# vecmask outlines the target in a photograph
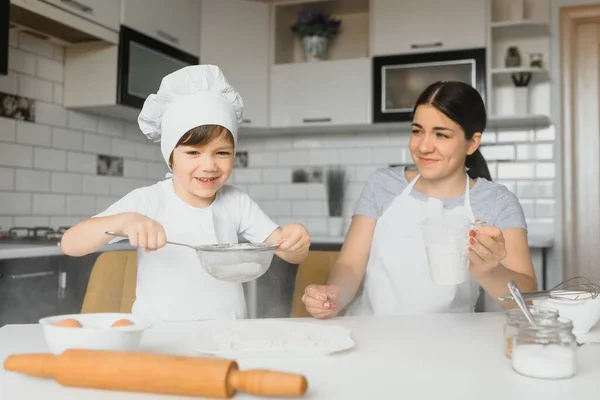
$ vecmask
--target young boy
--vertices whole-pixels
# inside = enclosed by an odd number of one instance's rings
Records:
[[[171,172],[170,177],[151,186],[135,189],[101,213],[72,227],[62,236],[61,247],[64,253],[73,256],[90,254],[107,243],[120,240],[105,234],[106,231],[122,232],[127,235],[132,246],[138,247],[136,300],[132,312],[155,321],[185,321],[222,318],[246,318],[246,308],[242,285],[216,280],[203,269],[194,251],[177,246],[165,246],[166,239],[193,245],[238,242],[238,234],[251,242],[279,243],[276,254],[290,263],[300,263],[307,257],[310,244],[310,235],[301,224],[293,223],[280,228],[241,190],[226,184],[232,172],[237,141],[238,126],[242,119],[243,101],[237,92],[231,87],[219,68],[211,65],[199,65],[184,68],[164,77],[157,93],[148,97],[138,118],[139,125],[143,133],[150,138],[161,142],[161,152]]]

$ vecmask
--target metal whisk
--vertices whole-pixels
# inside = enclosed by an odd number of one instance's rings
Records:
[[[583,277],[575,277],[562,282],[549,290],[530,292],[525,292],[521,293],[524,300],[528,301],[536,299],[550,298],[555,299],[571,301],[594,299],[600,294],[600,286]],[[499,297],[499,300],[509,302],[516,302],[512,295],[507,295],[505,296]]]

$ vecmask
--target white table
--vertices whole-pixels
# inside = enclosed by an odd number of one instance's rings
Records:
[[[357,345],[352,351],[315,359],[237,359],[241,368],[271,368],[305,374],[309,384],[306,399],[478,399],[500,399],[504,400],[523,399],[591,399],[597,397],[600,378],[600,345],[588,344],[579,348],[579,374],[572,379],[552,381],[523,377],[512,371],[510,361],[504,355],[502,330],[504,318],[501,313],[478,313],[395,317],[391,318],[341,318],[329,321],[303,320],[316,323],[339,324],[349,328]],[[125,393],[63,387],[51,380],[38,379],[7,372],[0,369],[0,400],[36,399],[43,400],[137,400],[184,399],[179,397]],[[142,344],[143,350],[192,355],[191,344],[194,329],[199,329],[196,323],[159,324],[145,334]],[[13,353],[37,352],[47,351],[39,325],[11,325],[0,328],[0,360]],[[235,398],[256,398],[239,393]]]

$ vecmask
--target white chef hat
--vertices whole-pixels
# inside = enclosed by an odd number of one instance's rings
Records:
[[[237,146],[238,125],[242,122],[243,108],[243,102],[241,97],[228,82],[220,68],[214,65],[195,65],[182,68],[164,77],[161,82],[158,92],[148,96],[138,117],[138,123],[142,132],[150,139],[161,142],[161,151],[165,160],[169,165],[169,158],[177,143],[184,134],[193,128],[204,125],[218,125],[227,128],[233,136],[234,146]]]

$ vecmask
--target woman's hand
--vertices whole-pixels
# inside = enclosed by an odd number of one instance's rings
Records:
[[[122,230],[123,233],[128,236],[130,244],[134,247],[138,247],[146,249],[146,251],[153,251],[165,246],[166,242],[166,235],[163,227],[159,222],[137,213],[130,213],[125,220]]]
[[[335,317],[339,311],[338,303],[337,302],[340,295],[340,288],[335,285],[308,285],[305,289],[302,300],[305,305],[308,312],[315,318],[322,319]]]
[[[504,237],[500,228],[493,226],[483,226],[475,228],[469,232],[469,241],[468,252],[470,260],[470,272],[475,277],[479,277],[488,274],[499,265],[501,261],[505,258],[507,254]]]
[[[301,253],[308,252],[311,242],[311,237],[308,231],[302,224],[296,223],[292,223],[283,227],[280,235],[278,251],[285,252],[292,252]]]

